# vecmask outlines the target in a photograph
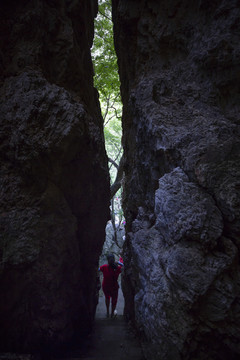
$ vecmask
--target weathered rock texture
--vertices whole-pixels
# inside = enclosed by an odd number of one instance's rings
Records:
[[[125,236],[124,226],[122,224],[117,226],[116,231],[116,239],[115,239],[113,226],[111,221],[109,221],[107,225],[105,230],[106,234],[105,241],[103,246],[102,253],[99,259],[99,265],[103,265],[103,264],[107,263],[107,255],[110,253],[114,254],[116,260],[118,260],[122,252]]]
[[[123,143],[125,154],[125,190],[124,207],[127,224],[127,236],[125,250],[125,274],[124,289],[126,300],[126,311],[149,342],[145,349],[148,359],[205,359],[234,359],[240,357],[240,271],[239,262],[240,240],[240,125],[239,108],[240,58],[239,37],[240,33],[239,2],[234,0],[208,1],[203,0],[195,1],[180,0],[160,1],[113,0],[113,13],[115,28],[115,40],[119,64],[124,108],[123,121]]]
[[[1,189],[0,288],[0,351],[22,351],[53,350],[73,339],[77,333],[87,333],[91,327],[96,305],[96,271],[105,233],[105,227],[108,216],[110,190],[106,155],[104,148],[102,121],[97,95],[93,87],[93,73],[90,52],[93,36],[93,21],[97,11],[97,0],[61,1],[54,0],[20,1],[10,0],[1,4],[0,19],[1,46],[0,63],[1,73],[0,84],[1,108],[0,123]]]

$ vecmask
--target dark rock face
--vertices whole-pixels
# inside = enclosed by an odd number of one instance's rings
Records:
[[[97,10],[97,1],[92,0],[76,1],[15,1],[11,0],[2,4],[0,13],[1,53],[0,59],[1,75],[0,97],[1,101],[0,136],[1,175],[0,262],[0,351],[22,351],[53,350],[73,339],[77,332],[85,334],[91,327],[96,307],[96,270],[105,234],[105,226],[108,218],[110,189],[107,162],[104,146],[102,120],[97,95],[93,87],[93,73],[90,52],[93,35],[93,20]]]
[[[124,289],[126,301],[126,312],[134,321],[148,342],[145,351],[148,359],[212,359],[238,358],[240,353],[240,270],[239,266],[240,234],[240,127],[239,109],[240,57],[239,36],[240,32],[239,1],[155,1],[113,0],[113,13],[115,28],[115,41],[119,63],[124,107],[123,122],[123,142],[125,154],[125,184],[124,207],[127,224],[126,228]]]

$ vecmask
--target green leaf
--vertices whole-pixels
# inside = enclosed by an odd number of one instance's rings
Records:
[[[94,84],[98,91],[104,123],[104,127],[105,143],[107,154],[118,163],[122,152],[121,142],[122,132],[121,120],[122,108],[120,93],[120,84],[118,70],[117,59],[114,46],[113,35],[113,26],[111,18],[111,0],[99,0],[99,12],[95,22],[95,35],[92,50],[92,56],[94,67],[95,76],[94,79]],[[112,177],[116,176],[111,174]]]

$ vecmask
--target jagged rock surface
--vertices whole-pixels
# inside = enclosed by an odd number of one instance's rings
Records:
[[[168,360],[187,359],[205,360],[239,358],[240,352],[240,273],[239,260],[240,242],[240,132],[239,103],[240,59],[239,36],[240,32],[239,1],[177,1],[133,1],[113,0],[113,11],[115,42],[119,62],[123,105],[123,141],[125,161],[124,210],[127,224],[124,257],[125,262],[124,289],[126,304],[125,312],[131,317],[146,339],[145,352],[148,359]]]
[[[107,263],[107,255],[110,253],[114,254],[116,260],[118,260],[120,255],[122,252],[125,237],[125,233],[124,228],[122,224],[118,225],[116,229],[116,241],[115,239],[113,226],[111,221],[109,221],[107,225],[105,230],[106,234],[105,241],[103,246],[102,253],[99,259],[99,265],[103,265],[103,264]]]
[[[93,36],[93,21],[97,11],[97,0],[72,1],[10,1],[1,4],[0,19],[1,34],[0,81],[1,116],[0,121],[1,190],[0,245],[0,351],[45,351],[54,350],[75,339],[77,333],[84,334],[91,328],[96,306],[96,273],[98,261],[105,235],[105,226],[109,216],[110,189],[106,154],[104,147],[102,120],[97,95],[93,87],[93,73],[90,52]]]

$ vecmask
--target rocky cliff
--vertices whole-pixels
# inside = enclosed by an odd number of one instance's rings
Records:
[[[126,301],[125,312],[135,323],[146,341],[145,352],[148,359],[169,360],[186,359],[207,360],[240,358],[240,272],[239,261],[240,241],[240,125],[239,110],[240,56],[239,37],[240,33],[239,0],[207,1],[203,0],[193,1],[182,0],[160,1],[113,0],[113,11],[115,42],[119,62],[123,105],[123,143],[125,155],[124,211],[127,222],[126,228],[124,289]]]
[[[70,0],[66,1],[48,0],[26,1],[10,0],[1,4],[0,19],[0,74],[0,95],[1,105],[0,128],[1,183],[0,252],[0,351],[47,351],[56,349],[70,341],[78,334],[87,333],[91,327],[96,305],[96,270],[105,234],[105,226],[108,218],[109,196],[109,178],[103,136],[103,127],[97,95],[93,87],[93,73],[90,52],[93,36],[93,21],[97,11],[97,0]]]

